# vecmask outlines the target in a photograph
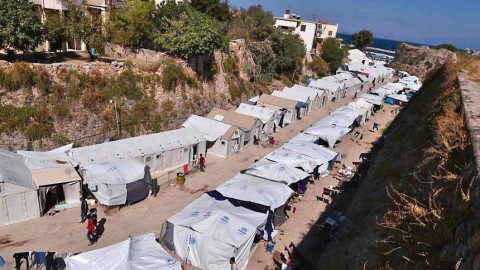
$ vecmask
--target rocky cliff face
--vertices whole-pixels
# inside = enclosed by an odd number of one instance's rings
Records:
[[[432,73],[442,67],[449,56],[454,57],[455,59],[455,54],[445,49],[431,49],[426,46],[418,47],[406,44],[401,44],[397,49],[394,60],[390,66],[395,69],[399,71],[405,71],[422,79],[425,79],[428,73]]]

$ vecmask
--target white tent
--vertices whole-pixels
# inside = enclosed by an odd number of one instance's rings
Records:
[[[309,174],[301,170],[284,164],[263,159],[256,162],[246,169],[244,173],[251,175],[271,180],[272,181],[283,183],[288,185],[292,184],[309,177]]]
[[[361,97],[366,101],[371,104],[379,106],[380,105],[383,103],[383,98],[377,95],[369,94],[362,94]]]
[[[235,257],[239,269],[245,269],[248,263],[250,249],[251,249],[257,228],[263,229],[267,218],[267,214],[255,212],[242,207],[235,207],[227,200],[219,201],[212,198],[208,195],[204,194],[173,216],[167,220],[167,227],[164,239],[167,246],[183,259],[186,263],[203,269],[222,270],[230,268],[229,259]]]
[[[283,98],[296,101],[298,102],[302,102],[303,107],[308,106],[308,108],[304,108],[300,111],[302,116],[306,114],[308,112],[313,110],[313,102],[315,102],[309,98],[311,97],[307,94],[295,91],[289,91],[287,87],[282,91],[274,90],[272,94],[272,96],[280,97]]]
[[[353,102],[351,102],[346,106],[353,108],[364,110],[368,112],[369,115],[373,110],[374,105],[368,102],[363,98],[359,98]],[[367,118],[368,120],[368,115]]]
[[[313,172],[313,168],[315,167],[314,163],[315,163],[313,159],[309,157],[290,150],[284,149],[278,149],[271,152],[264,157],[267,159],[273,161],[282,163],[292,167],[301,168],[308,173]]]
[[[340,83],[336,82],[332,82],[324,79],[320,79],[316,80],[312,80],[308,86],[311,87],[318,89],[327,91],[327,96],[330,100],[334,98],[337,99],[339,98],[341,93],[340,92],[343,87]]]
[[[225,182],[216,189],[219,192],[225,197],[237,199],[243,201],[254,202],[265,206],[269,206],[272,210],[282,206],[288,201],[293,192],[289,187],[283,184],[267,180],[253,176],[244,174],[238,174]]]
[[[145,165],[134,159],[123,159],[125,160],[114,162],[107,162],[90,165],[84,167],[84,178],[90,189],[101,204],[106,205],[121,205],[126,203],[130,184],[131,184],[133,189],[138,188],[141,194],[138,195],[144,195],[146,182],[143,180],[145,172]],[[148,185],[146,191],[148,196]]]
[[[304,132],[302,132],[293,137],[290,141],[296,141],[294,140],[302,141],[315,142],[317,141],[319,137],[311,134],[308,134]]]
[[[238,107],[235,112],[241,114],[258,118],[264,125],[263,129],[266,134],[272,134],[275,129],[279,125],[278,121],[280,116],[273,110],[265,108],[242,103]]]
[[[156,242],[154,233],[144,234],[145,235],[134,236],[122,242],[110,246],[68,257],[64,259],[66,266],[68,270],[109,270],[111,269],[122,270],[182,270],[181,264],[174,259]]]
[[[338,126],[314,126],[304,131],[304,132],[308,134],[311,134],[324,141],[328,143],[329,147],[333,147],[338,140],[349,132],[351,131],[351,129],[346,127]]]
[[[243,148],[244,144],[245,134],[240,128],[211,119],[195,115],[191,115],[182,125],[183,128],[195,127],[204,135],[207,140],[215,143],[207,145],[207,152],[224,158],[228,158]]]
[[[312,125],[315,126],[330,126],[332,125],[344,127],[349,127],[355,122],[356,118],[352,119],[350,116],[340,115],[339,114],[333,115],[332,114],[323,118],[319,121]]]
[[[7,225],[40,217],[39,202],[35,183],[33,182],[31,172],[27,166],[26,166],[24,157],[20,155],[6,151],[0,149],[0,225]]]
[[[382,87],[393,91],[395,92],[393,93],[397,93],[403,90],[405,86],[406,85],[404,85],[400,83],[388,83]]]
[[[353,108],[346,106],[342,106],[338,108],[333,112],[329,115],[336,116],[341,116],[348,119],[353,119],[354,123],[355,121],[359,124],[363,125],[365,122],[367,118],[368,112],[364,110]]]
[[[285,92],[295,92],[302,93],[309,96],[310,99],[312,104],[310,108],[314,110],[324,105],[326,97],[326,94],[324,90],[321,90],[310,87],[309,87],[296,84],[290,88],[286,88],[282,91]]]
[[[388,95],[393,94],[396,92],[394,91],[393,90],[382,87],[377,89],[376,89],[371,92],[374,93],[375,93],[383,99]]]
[[[314,159],[316,163],[316,165],[320,165],[325,164],[334,159],[337,155],[337,153],[333,151],[321,146],[314,143],[309,142],[293,141],[289,141],[281,147],[310,157]]]

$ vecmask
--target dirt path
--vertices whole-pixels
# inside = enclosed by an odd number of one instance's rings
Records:
[[[157,197],[149,197],[139,203],[122,208],[119,212],[107,217],[102,211],[98,215],[98,220],[106,217],[105,232],[96,245],[89,246],[86,237],[86,224],[79,224],[79,209],[69,209],[62,211],[59,215],[51,217],[45,216],[41,218],[11,225],[0,228],[0,254],[7,262],[7,269],[13,268],[13,254],[17,252],[32,251],[83,252],[107,246],[125,240],[128,236],[152,232],[159,234],[166,220],[205,192],[213,189],[253,163],[255,159],[261,158],[284,143],[297,134],[322,118],[335,109],[352,101],[352,97],[346,97],[319,109],[274,134],[276,145],[263,144],[248,146],[234,156],[226,160],[209,155],[205,158],[207,166],[205,173],[196,172],[188,176],[184,189],[167,186],[162,186]],[[314,200],[314,194],[317,194],[321,185],[333,183],[332,179],[324,178],[315,186],[309,190],[304,201],[297,205],[297,212],[281,228],[288,232],[288,236],[278,240],[277,244],[300,241],[311,220],[316,219],[324,209],[324,205]],[[364,143],[354,144],[346,138],[335,151],[353,152],[346,157],[353,159],[356,155],[353,149],[358,149],[357,153],[369,147],[369,142],[379,135],[379,131],[372,134],[365,132]],[[258,264],[267,265],[271,260],[271,254],[265,254],[264,247],[259,246],[251,261],[249,269],[261,269]],[[386,123],[390,116],[390,112],[377,114],[376,119],[368,122],[364,128],[371,128],[372,122]]]

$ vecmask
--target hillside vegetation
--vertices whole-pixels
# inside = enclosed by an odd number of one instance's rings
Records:
[[[476,172],[472,148],[467,131],[456,74],[457,68],[450,58],[439,71],[429,77],[422,90],[388,128],[383,134],[384,142],[382,149],[374,155],[374,162],[358,191],[347,212],[347,219],[341,227],[338,236],[329,245],[318,262],[318,269],[453,269],[457,267],[468,269],[472,262],[467,263],[464,244],[468,236],[474,233],[471,225],[474,196],[471,191],[479,184],[475,179]]]

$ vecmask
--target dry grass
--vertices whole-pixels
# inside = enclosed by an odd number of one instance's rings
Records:
[[[480,55],[475,56],[467,55],[459,55],[458,60],[458,67],[461,69],[467,70],[469,75],[469,79],[479,82],[480,82]]]

